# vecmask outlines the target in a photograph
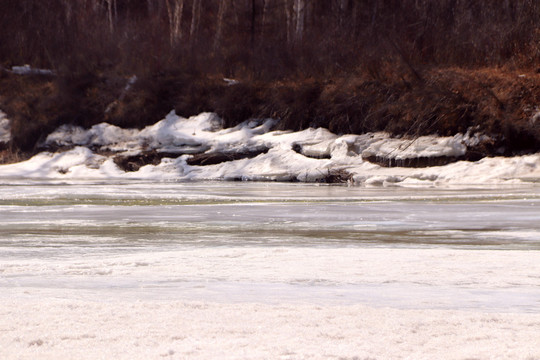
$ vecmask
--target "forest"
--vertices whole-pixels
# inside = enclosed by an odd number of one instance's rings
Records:
[[[488,154],[512,154],[540,151],[540,125],[534,121],[540,101],[540,2],[533,0],[503,0],[491,2],[475,0],[104,0],[0,0],[0,23],[4,31],[0,45],[0,107],[12,121],[11,152],[29,153],[36,152],[43,137],[62,123],[71,123],[87,127],[103,121],[126,127],[142,127],[160,119],[173,108],[184,117],[203,111],[214,111],[223,117],[226,125],[233,125],[253,117],[272,117],[280,120],[278,128],[295,130],[308,127],[325,127],[336,133],[358,133],[383,130],[399,136],[417,136],[425,134],[449,135],[474,129],[494,137],[492,146],[480,150]],[[51,74],[17,75],[10,69],[25,64],[37,69],[51,69]]]

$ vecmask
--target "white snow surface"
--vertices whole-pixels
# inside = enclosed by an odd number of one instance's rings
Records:
[[[11,287],[0,295],[0,347],[4,359],[161,359],[520,359],[525,360],[540,359],[540,313],[515,311],[522,302],[533,303],[538,290],[539,251],[358,248],[248,247],[222,247],[190,248],[119,255],[93,254],[81,256],[69,255],[22,260],[5,258],[0,263],[7,281],[20,281],[20,287]],[[436,304],[461,303],[460,294],[468,301],[514,303],[507,309],[498,308],[484,311],[481,305],[465,310],[454,306],[434,308]],[[349,292],[355,292],[380,303],[373,306],[346,300]],[[393,297],[401,298],[406,306],[396,306]]]
[[[377,309],[360,305],[340,306],[248,304],[226,304],[199,302],[151,302],[145,301],[123,302],[96,302],[55,299],[46,302],[22,300],[3,302],[0,311],[5,321],[1,326],[0,342],[4,359],[251,359],[513,359],[531,360],[540,358],[538,332],[540,324],[540,314],[487,314],[456,311]]]
[[[10,141],[11,137],[11,131],[10,122],[5,113],[3,113],[0,109],[0,143],[6,143]]]
[[[351,174],[355,184],[364,185],[402,186],[537,182],[540,180],[540,154],[536,154],[511,158],[485,158],[477,162],[460,161],[444,166],[421,168],[384,167],[365,161],[366,157],[390,158],[398,160],[415,158],[458,157],[466,153],[467,146],[478,144],[482,137],[459,134],[452,137],[423,136],[416,139],[395,139],[384,133],[370,133],[359,135],[336,135],[323,128],[298,131],[271,131],[274,120],[252,120],[232,128],[223,128],[221,119],[213,113],[205,113],[185,119],[171,112],[162,120],[141,130],[120,128],[106,123],[98,124],[87,130],[69,125],[63,125],[47,137],[45,145],[74,146],[71,150],[59,153],[43,152],[25,162],[0,166],[0,177],[65,178],[74,179],[125,178],[175,180],[228,180],[233,179],[279,181],[295,180],[309,182],[323,181],[326,176],[334,172],[344,171]],[[159,165],[147,165],[134,172],[125,172],[116,166],[111,155],[106,156],[98,149],[125,155],[134,155],[146,150],[169,153],[184,154],[177,158],[164,158]],[[250,159],[244,159],[203,166],[189,166],[186,162],[190,154],[204,152],[223,152],[240,151],[266,146],[270,150]],[[295,146],[301,148],[301,153],[294,150]]]

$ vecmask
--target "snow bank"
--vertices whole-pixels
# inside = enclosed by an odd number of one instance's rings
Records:
[[[140,131],[135,129],[124,129],[105,123],[95,125],[88,130],[78,127],[67,125],[62,126],[46,138],[45,144],[59,146],[83,146],[115,151],[138,150],[155,150],[163,152],[170,152],[183,153],[186,148],[195,148],[195,150],[204,151],[214,146],[221,149],[234,145],[238,146],[248,143],[255,134],[268,131],[272,121],[269,120],[261,124],[257,122],[246,123],[231,129],[223,129],[221,119],[212,113],[204,113],[187,119],[177,116],[173,111],[162,120],[153,125],[146,127]]]
[[[410,159],[432,159],[444,157],[454,160],[464,155],[468,147],[486,139],[465,134],[458,134],[452,137],[423,136],[416,139],[395,139],[384,133],[374,133],[338,136],[325,129],[307,129],[299,132],[285,131],[271,131],[274,120],[258,120],[248,121],[232,128],[224,129],[221,119],[212,113],[204,113],[187,119],[177,116],[173,111],[162,120],[141,130],[133,129],[124,129],[105,123],[98,124],[89,129],[64,125],[46,137],[45,146],[76,148],[60,154],[43,153],[23,163],[0,166],[0,176],[20,177],[73,178],[126,178],[192,180],[238,180],[304,181],[309,182],[325,181],[334,173],[357,184],[391,186],[503,183],[536,182],[540,181],[540,154],[509,158],[486,158],[476,162],[459,161],[448,165],[423,168],[383,167],[365,160],[375,158],[399,160]],[[156,165],[143,164],[128,172],[120,169],[113,160],[119,156],[134,156],[151,152],[162,161]],[[224,161],[205,166],[188,164],[191,154],[236,154],[233,161]],[[253,157],[242,155],[245,151],[259,148],[268,149]]]
[[[399,139],[394,139],[383,137],[378,141],[371,143],[366,149],[362,151],[362,156],[367,158],[372,156],[376,157],[393,158],[399,160],[423,157],[439,157],[444,156],[453,157],[457,157],[465,155],[467,148],[464,141],[464,135],[459,134],[453,137],[444,137],[424,136],[414,139],[409,140]]]

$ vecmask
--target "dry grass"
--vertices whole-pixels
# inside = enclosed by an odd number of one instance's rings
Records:
[[[277,128],[299,130],[308,127],[324,127],[335,133],[361,133],[371,131],[387,131],[395,135],[412,137],[429,134],[447,136],[472,129],[493,136],[496,140],[494,147],[483,151],[498,151],[508,155],[540,150],[540,126],[530,121],[540,103],[540,75],[535,72],[522,73],[498,68],[487,68],[472,70],[452,67],[429,69],[421,72],[423,82],[395,74],[376,80],[367,75],[359,73],[354,77],[335,77],[332,81],[322,82],[307,78],[269,82],[247,81],[231,86],[219,78],[195,78],[179,73],[150,75],[142,79],[128,92],[121,97],[127,78],[82,75],[78,78],[28,77],[5,75],[0,79],[0,88],[5,95],[0,95],[0,105],[12,120],[13,149],[28,152],[36,151],[43,137],[60,124],[70,123],[86,127],[104,121],[120,126],[140,128],[159,120],[174,107],[179,115],[188,116],[204,111],[214,111],[224,118],[226,126],[233,126],[247,119],[272,117],[280,120]]]
[[[9,96],[0,96],[0,105],[13,121],[13,149],[28,152],[36,151],[41,140],[59,124],[70,123],[86,127],[104,121],[120,126],[138,128],[158,121],[174,107],[179,115],[188,116],[204,111],[214,111],[224,118],[225,126],[233,126],[250,118],[276,118],[280,120],[277,128],[299,130],[308,127],[324,127],[335,133],[361,133],[371,131],[386,131],[398,136],[417,136],[431,134],[447,136],[465,132],[471,128],[494,137],[495,141],[492,147],[480,150],[488,154],[499,153],[508,155],[540,151],[540,125],[531,121],[540,103],[540,75],[535,72],[523,73],[499,68],[472,69],[452,68],[433,68],[420,72],[424,81],[418,81],[404,75],[391,74],[378,80],[359,72],[355,77],[335,77],[332,81],[322,82],[307,78],[269,82],[247,81],[231,86],[219,78],[195,78],[176,73],[152,75],[142,79],[129,91],[120,95],[127,79],[88,76],[72,79],[22,77],[10,75],[0,79],[0,89],[10,89]]]

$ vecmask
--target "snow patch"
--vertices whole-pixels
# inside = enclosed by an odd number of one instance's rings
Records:
[[[11,72],[18,75],[54,75],[54,71],[47,69],[43,69],[33,68],[29,65],[25,65],[21,66],[13,66]]]
[[[537,110],[533,115],[530,120],[530,124],[533,126],[537,126],[535,125],[540,124],[540,110]]]
[[[4,143],[4,144],[9,142],[11,138],[11,128],[9,119],[7,118],[5,113],[0,110],[0,144]]]

